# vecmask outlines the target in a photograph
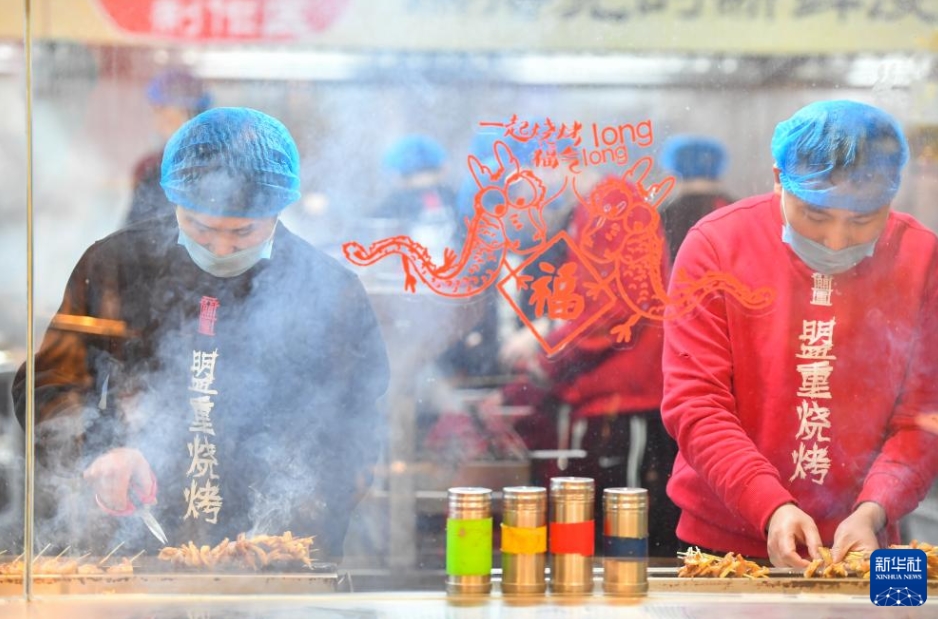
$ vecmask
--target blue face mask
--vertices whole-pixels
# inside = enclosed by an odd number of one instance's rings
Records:
[[[823,245],[805,237],[794,230],[788,221],[784,206],[784,192],[782,198],[782,211],[784,222],[781,239],[786,243],[790,245],[792,249],[806,265],[818,272],[827,275],[833,275],[845,272],[855,266],[864,259],[873,255],[877,237],[866,243],[849,246],[840,250],[832,250]]]
[[[273,234],[264,242],[256,246],[248,248],[223,256],[218,256],[203,246],[197,243],[179,228],[178,244],[184,247],[195,264],[204,271],[217,277],[226,278],[234,277],[244,273],[263,259],[269,259],[272,252]]]

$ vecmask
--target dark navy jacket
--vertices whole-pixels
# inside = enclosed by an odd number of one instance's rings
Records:
[[[174,215],[134,224],[92,245],[73,270],[59,314],[107,318],[126,322],[126,335],[88,334],[50,326],[36,358],[37,471],[37,514],[46,523],[36,529],[50,540],[61,534],[64,543],[96,545],[133,540],[147,547],[156,544],[135,519],[100,516],[80,473],[99,454],[119,445],[137,448],[146,456],[158,479],[158,502],[152,511],[169,535],[169,544],[214,544],[243,532],[278,534],[291,528],[295,535],[316,535],[322,558],[339,555],[351,511],[370,481],[385,426],[377,404],[390,379],[386,351],[367,293],[355,275],[278,224],[271,256],[237,278],[217,278],[198,269],[180,244]],[[21,424],[25,406],[25,369],[21,367],[12,390]]]

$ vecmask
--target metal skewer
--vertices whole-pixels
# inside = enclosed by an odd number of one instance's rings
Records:
[[[103,558],[98,562],[99,566],[103,565],[116,551],[124,545],[124,542],[122,541],[112,550]]]
[[[32,563],[35,564],[35,563],[44,553],[51,545],[51,543],[49,543],[33,558]]]

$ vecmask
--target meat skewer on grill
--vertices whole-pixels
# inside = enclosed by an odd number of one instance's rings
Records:
[[[281,536],[261,535],[248,538],[243,532],[233,541],[227,538],[214,547],[206,545],[197,546],[191,541],[184,545],[176,547],[166,547],[160,553],[159,558],[176,566],[211,569],[215,568],[244,567],[255,570],[270,566],[285,565],[292,563],[301,563],[307,567],[311,567],[311,554],[314,536],[304,537],[295,537],[288,531]]]

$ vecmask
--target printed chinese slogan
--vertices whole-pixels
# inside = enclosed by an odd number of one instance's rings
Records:
[[[791,452],[795,470],[789,480],[808,479],[821,486],[831,466],[826,444],[831,440],[824,432],[832,427],[829,420],[830,409],[823,404],[832,398],[829,382],[836,356],[834,352],[834,333],[836,321],[832,314],[828,320],[803,321],[802,332],[799,337],[800,349],[797,355],[796,368],[802,380],[796,395],[802,400],[798,406],[799,428],[796,438],[799,450]],[[820,308],[830,308],[833,285],[832,276],[814,273],[811,304]]]
[[[213,397],[219,393],[213,386],[218,355],[217,349],[209,351],[196,349],[192,351],[189,387],[191,394],[189,401],[192,414],[192,421],[188,429],[191,434],[191,442],[187,443],[190,465],[186,473],[190,486],[184,490],[187,509],[184,519],[204,517],[207,522],[215,524],[224,500],[220,493],[219,476],[215,471],[217,464],[216,447],[213,441],[215,434],[212,418],[214,404]],[[206,335],[214,335],[214,327],[219,304],[217,298],[203,297],[200,303],[199,332]]]
[[[364,267],[392,257],[401,260],[405,290],[415,292],[421,284],[433,293],[450,298],[472,297],[494,286],[549,354],[561,349],[609,314],[615,318],[607,336],[617,343],[629,342],[633,328],[641,318],[660,322],[688,313],[708,294],[722,290],[750,308],[767,307],[775,297],[773,290],[752,290],[729,273],[710,272],[693,281],[682,278],[668,293],[666,251],[657,209],[676,183],[673,177],[654,178],[654,160],[645,152],[655,143],[652,120],[610,124],[524,119],[514,115],[510,119],[479,122],[479,133],[492,139],[466,159],[475,190],[471,213],[464,213],[465,232],[461,249],[447,248],[441,257],[432,256],[426,247],[405,234],[381,239],[366,246],[353,240],[342,245],[344,254],[350,263]],[[570,201],[579,212],[578,231],[575,239],[568,229],[553,230],[547,223]],[[547,343],[540,318],[577,324],[563,341]]]

